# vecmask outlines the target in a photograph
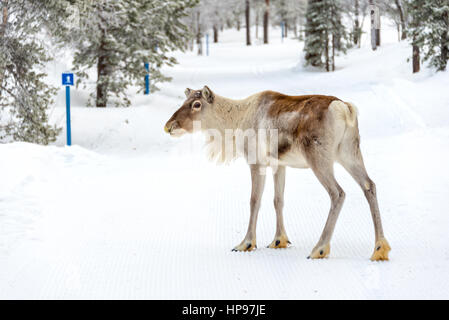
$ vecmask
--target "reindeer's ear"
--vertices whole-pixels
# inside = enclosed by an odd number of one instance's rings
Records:
[[[188,88],[186,88],[185,92],[184,92],[187,98],[188,96],[189,98],[189,96],[192,91],[192,89]]]
[[[208,103],[212,103],[214,100],[214,95],[212,91],[206,86],[204,86],[204,88],[202,90],[202,95],[204,99],[208,101]]]

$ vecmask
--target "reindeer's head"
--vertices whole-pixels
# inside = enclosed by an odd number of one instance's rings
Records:
[[[201,90],[194,90],[187,88],[185,91],[186,99],[183,104],[172,116],[165,125],[164,130],[172,136],[179,137],[186,133],[192,133],[194,129],[193,122],[196,121],[201,121],[205,110],[210,107],[214,100],[214,95],[210,89],[206,86]]]

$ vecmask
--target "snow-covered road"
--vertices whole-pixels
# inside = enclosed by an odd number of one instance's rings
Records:
[[[293,40],[282,42],[274,36],[272,46],[243,47],[243,35],[228,30],[222,38],[223,43],[211,46],[211,57],[196,57],[193,53],[177,54],[181,64],[167,71],[175,80],[163,86],[160,92],[149,97],[134,96],[132,108],[99,110],[81,107],[87,93],[74,93],[73,124],[73,147],[63,147],[64,136],[53,146],[46,147],[22,143],[0,145],[0,298],[77,298],[276,299],[354,298],[359,299],[395,298],[449,298],[449,200],[449,73],[410,75],[406,60],[410,50],[407,44],[387,43],[375,53],[366,48],[355,50],[337,60],[338,71],[329,75],[298,67],[301,44]],[[328,196],[310,170],[288,169],[284,213],[287,232],[293,244],[289,249],[265,249],[274,237],[273,182],[268,178],[258,223],[258,249],[250,253],[235,253],[230,250],[245,236],[249,215],[250,172],[243,162],[218,167],[206,161],[199,136],[172,139],[163,133],[163,124],[182,102],[184,87],[201,88],[205,83],[221,95],[238,98],[267,88],[293,94],[321,93],[334,95],[358,105],[363,151],[368,172],[376,183],[385,232],[392,248],[389,262],[382,263],[369,261],[374,244],[374,233],[368,206],[362,192],[348,174],[337,164],[336,176],[347,195],[333,238],[330,257],[321,261],[305,259],[322,232],[329,208]],[[63,125],[62,92],[51,119]],[[59,79],[59,66],[55,64],[55,79]]]

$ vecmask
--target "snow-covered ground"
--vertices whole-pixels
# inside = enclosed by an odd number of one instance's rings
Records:
[[[165,71],[174,78],[156,94],[134,96],[132,108],[99,110],[83,106],[88,94],[81,90],[73,90],[72,126],[74,147],[64,147],[65,132],[54,145],[46,147],[23,143],[0,145],[0,298],[69,298],[280,299],[351,298],[362,299],[415,298],[449,298],[449,89],[449,72],[435,74],[429,70],[413,76],[407,58],[412,54],[408,43],[397,43],[395,30],[382,34],[383,46],[373,53],[366,37],[361,49],[355,49],[337,59],[337,72],[325,73],[302,67],[300,60],[302,43],[290,38],[281,43],[278,29],[272,29],[272,44],[244,47],[244,32],[226,31],[218,44],[212,44],[210,57],[198,57],[193,53],[175,53],[181,64]],[[240,98],[268,88],[292,95],[316,93],[334,95],[358,105],[363,151],[368,172],[376,183],[385,232],[392,248],[389,262],[373,262],[369,260],[374,244],[374,233],[368,206],[360,189],[340,166],[336,164],[336,176],[347,195],[333,238],[330,257],[320,261],[305,259],[319,237],[327,217],[329,205],[328,196],[310,170],[288,169],[284,213],[287,232],[293,244],[289,249],[265,249],[274,237],[273,182],[268,178],[258,223],[258,249],[250,253],[235,253],[230,250],[245,236],[249,215],[250,176],[243,160],[226,167],[209,164],[201,149],[201,139],[197,136],[174,139],[163,133],[163,125],[183,101],[185,87],[199,89],[206,84],[219,95]],[[64,93],[62,88],[51,116],[52,121],[64,126]],[[60,72],[70,67],[61,60],[49,65],[50,75],[59,86]]]

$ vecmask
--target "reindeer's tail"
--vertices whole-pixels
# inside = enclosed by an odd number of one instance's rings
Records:
[[[350,127],[355,127],[357,123],[357,116],[358,112],[356,107],[354,104],[350,103],[344,102],[337,100],[338,101],[333,101],[330,107],[332,107],[341,118],[345,120],[346,124]]]

